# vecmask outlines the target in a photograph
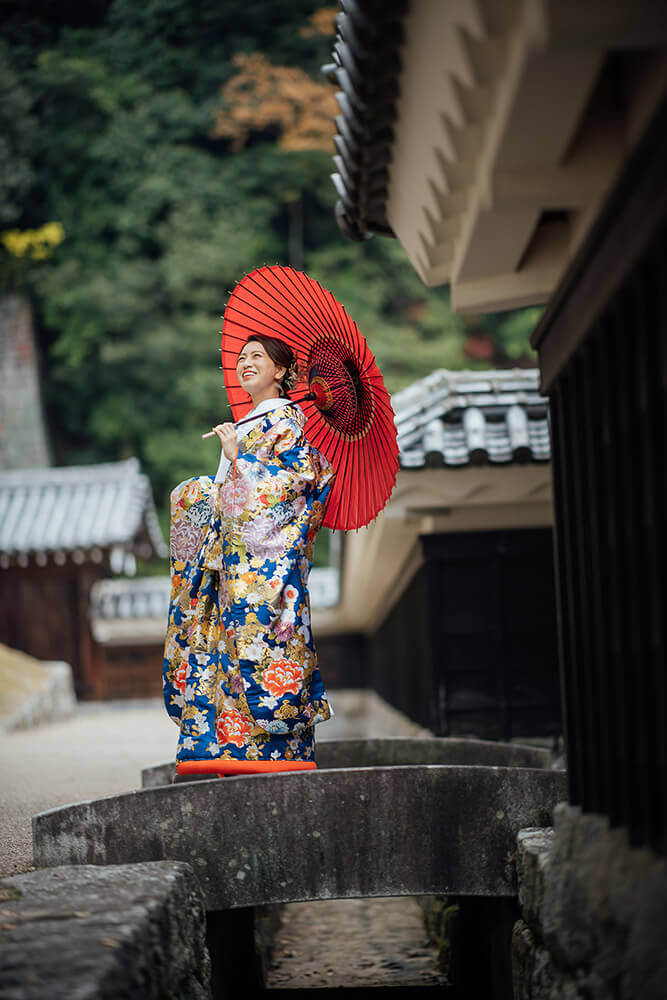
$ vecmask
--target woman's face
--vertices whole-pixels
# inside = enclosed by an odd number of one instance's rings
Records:
[[[256,403],[267,398],[279,395],[279,384],[285,373],[285,368],[274,363],[267,353],[263,345],[256,341],[250,341],[243,348],[238,357],[236,370],[240,384],[251,396]]]

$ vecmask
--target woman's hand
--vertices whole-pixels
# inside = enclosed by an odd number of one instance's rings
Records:
[[[220,440],[224,454],[229,461],[233,461],[236,457],[238,448],[236,429],[234,423],[225,423],[214,426],[213,430]]]

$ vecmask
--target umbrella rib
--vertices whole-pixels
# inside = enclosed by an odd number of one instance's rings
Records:
[[[252,283],[257,283],[253,276],[254,272],[245,277],[235,288],[229,301],[225,313],[225,318],[229,309],[236,310],[242,315],[246,316],[236,304],[234,299],[239,299],[241,304],[248,306],[252,309],[256,309],[265,316],[266,314],[266,308],[269,303],[255,292],[253,288],[247,287]],[[253,301],[248,301],[247,297],[248,295],[265,307],[264,309],[258,308]],[[279,313],[277,319],[283,318]],[[269,298],[274,298],[272,297],[269,292]]]
[[[359,345],[349,333],[345,322],[345,318],[350,319],[342,305],[336,300],[334,296],[317,283],[327,307],[334,317],[334,326],[336,331],[352,356],[355,360],[359,353],[357,349]],[[362,340],[361,335],[357,329],[358,338]]]
[[[366,435],[359,444],[358,450],[360,454],[360,475],[363,474],[363,485],[364,489],[358,494],[362,497],[363,503],[362,509],[358,516],[358,520],[364,524],[367,519],[367,511],[374,494],[375,486],[375,481],[372,472],[370,445],[372,438]]]
[[[379,420],[373,420],[371,427],[371,436],[377,451],[381,454],[384,459],[384,463],[380,467],[383,473],[387,471],[389,467],[393,466],[395,459],[390,449],[389,442],[384,435],[380,433]],[[388,475],[386,480],[388,483]],[[382,491],[384,494],[384,486]]]
[[[301,277],[309,283],[311,295],[308,300],[312,307],[317,313],[322,322],[322,331],[325,335],[334,332],[340,333],[340,328],[338,320],[340,311],[345,312],[344,307],[314,279],[313,280],[303,273]],[[352,348],[349,342],[345,339],[345,345],[352,353]],[[328,294],[332,302],[325,299]]]
[[[335,428],[322,416],[323,432],[322,450],[324,450],[328,459],[333,465],[337,466],[339,446],[341,441],[340,434],[337,434]],[[327,450],[331,445],[331,455]]]
[[[245,287],[246,292],[263,302],[270,300],[275,303],[275,307],[280,309],[284,317],[286,312],[290,321],[303,319],[300,315],[294,313],[292,305],[284,300],[284,292],[290,293],[290,288],[279,281],[283,294],[276,294],[276,285],[274,279],[279,271],[288,270],[278,265],[273,267],[269,266],[261,268],[247,276]],[[254,285],[261,289],[261,295],[256,291]]]
[[[283,296],[289,296],[290,302],[285,302],[284,298],[280,299],[269,293],[270,297],[279,303],[282,308],[288,310],[288,315],[296,322],[307,326],[312,336],[316,337],[318,333],[324,332],[317,325],[312,323],[312,316],[307,306],[311,304],[307,299],[305,312],[296,297],[297,284],[293,278],[289,283],[283,281],[278,271],[273,268],[267,268],[264,277],[272,290],[276,290],[276,281]],[[281,268],[280,271],[285,272],[287,268]]]
[[[331,327],[333,327],[333,332],[338,333],[348,350],[352,353],[352,346],[348,340],[342,334],[339,319],[339,311],[343,308],[332,295],[331,297],[337,308],[333,308],[331,303],[327,300],[325,295],[320,296],[320,292],[324,293],[326,291],[316,282],[318,290],[316,297],[318,310],[324,310],[331,321],[330,328],[328,332],[332,332]]]
[[[316,282],[300,272],[294,272],[298,275],[302,275],[308,289],[308,294],[303,286],[303,282],[298,277],[294,279],[292,287],[295,296],[309,308],[320,334],[325,335],[330,332],[327,322],[328,316],[322,314],[317,301],[317,294],[312,285],[317,286]]]
[[[342,324],[343,330],[342,335],[349,349],[355,358],[360,360],[361,354],[366,343],[357,326],[343,307],[341,307],[342,315]]]
[[[398,461],[397,456],[391,446],[391,441],[383,436],[380,439],[380,448],[384,461],[383,469],[387,474],[387,480],[388,482],[392,471],[394,472],[394,481],[395,479],[395,473],[398,467]]]
[[[338,317],[338,313],[343,307],[333,296],[329,296],[333,302],[329,302],[326,298],[326,292],[316,280],[304,275],[302,277],[308,282],[313,308],[317,313],[323,327],[323,333],[330,335],[335,332],[339,332]]]
[[[285,332],[282,328],[282,324],[278,323],[278,328],[270,323],[262,320],[261,325],[265,326],[273,332],[277,336],[284,336]],[[246,326],[240,322],[232,315],[228,321],[241,329],[248,330],[252,333],[258,332],[256,328]],[[251,321],[256,320],[255,317],[249,315],[234,305],[232,308],[233,312],[240,316]],[[257,311],[263,316],[267,315],[258,308]],[[286,330],[288,335],[292,335],[290,330]],[[244,305],[248,303],[243,302]],[[229,333],[227,336],[231,336]]]
[[[368,434],[365,436],[364,443],[367,447],[363,450],[370,456],[371,448],[376,455],[379,450],[377,443],[377,437],[379,434],[379,428],[373,420]],[[367,464],[366,482],[371,494],[372,506],[375,507],[378,482],[378,477],[368,473],[369,467]]]
[[[335,511],[332,515],[337,523],[340,508],[341,498],[345,481],[339,466],[342,461],[344,442],[340,434],[336,434],[335,430],[331,425],[327,423],[326,442],[328,446],[328,439],[331,438],[333,442],[332,454],[326,455],[336,471],[336,478],[334,486],[335,492]]]
[[[347,529],[348,524],[349,502],[348,498],[349,490],[344,493],[341,493],[341,517],[344,525]],[[348,469],[351,458],[351,450],[349,447],[344,450],[343,459],[344,462],[342,482],[347,482]],[[345,502],[343,507],[343,501]]]
[[[254,302],[243,299],[242,304],[247,307],[257,310],[261,315],[270,315],[272,319],[273,324],[265,323],[279,338],[287,339],[299,346],[303,343],[303,337],[299,338],[298,333],[293,329],[295,322],[295,317],[290,312],[286,315],[280,312],[274,307],[271,313],[266,313]],[[249,318],[246,313],[235,307],[240,315]],[[257,302],[262,302],[259,298],[255,297]],[[251,290],[249,295],[255,295]],[[307,336],[313,336],[308,332]]]

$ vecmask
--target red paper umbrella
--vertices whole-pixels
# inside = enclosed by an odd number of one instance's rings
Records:
[[[390,399],[373,356],[363,336],[340,303],[316,281],[292,267],[265,266],[248,274],[235,286],[225,310],[222,334],[222,361],[226,389],[235,421],[242,419],[252,407],[247,392],[239,382],[235,368],[242,345],[254,334],[261,333],[284,340],[296,353],[299,383],[289,397],[299,402],[306,416],[305,434],[309,442],[329,459],[337,473],[327,504],[323,524],[328,527],[347,530],[368,524],[386,504],[394,485],[398,468],[397,434]]]

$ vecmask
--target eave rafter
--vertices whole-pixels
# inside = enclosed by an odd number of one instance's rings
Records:
[[[340,196],[337,212],[343,230],[358,240],[374,232],[396,235],[425,285],[451,284],[453,305],[460,311],[501,309],[546,300],[576,250],[644,124],[667,89],[667,19],[663,5],[650,0],[478,0],[448,3],[432,0],[393,5],[387,18],[377,2],[343,0],[342,29],[357,76],[345,76],[341,54],[330,76],[353,92],[366,117],[340,115],[336,187]],[[381,64],[383,86],[370,83],[371,78]],[[354,132],[354,150],[345,146],[344,132]],[[348,29],[358,23],[356,36]]]

